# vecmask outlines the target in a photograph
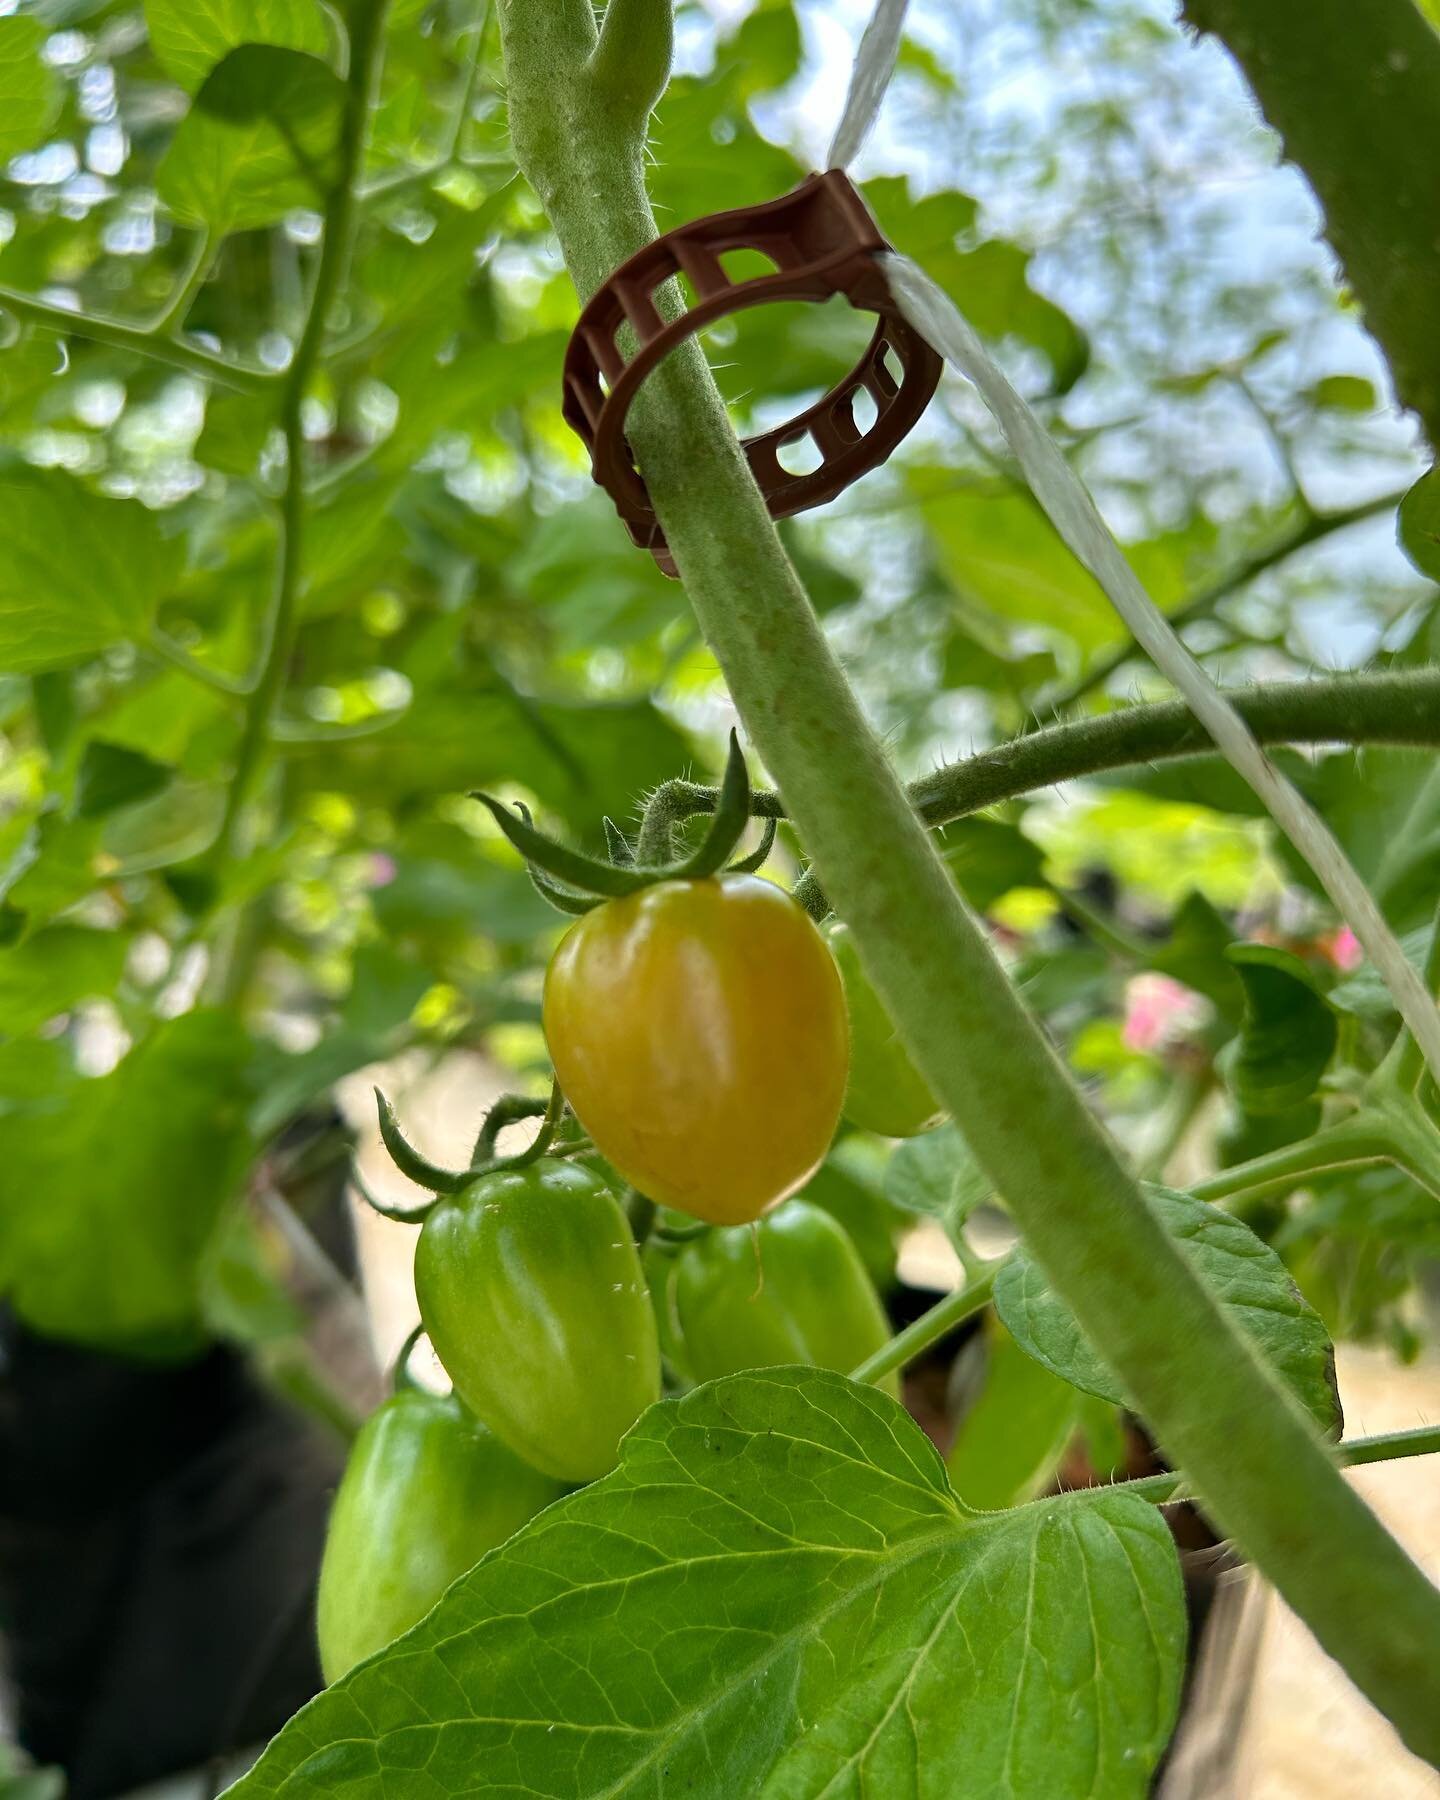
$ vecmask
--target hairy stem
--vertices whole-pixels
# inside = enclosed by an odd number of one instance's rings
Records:
[[[935,771],[907,786],[909,801],[926,825],[938,826],[1031,791],[1115,769],[1163,761],[1216,756],[1212,740],[1181,701],[1131,706],[1102,716],[1047,727]],[[1427,668],[1409,672],[1351,675],[1277,684],[1229,694],[1232,703],[1261,744],[1379,743],[1423,747],[1440,746],[1440,669]],[[655,791],[646,813],[659,812],[669,825],[714,809],[716,789],[675,780]],[[755,816],[786,816],[781,796],[759,792],[751,797]],[[805,876],[795,892],[812,910],[821,890],[813,876]]]
[[[722,666],[738,708],[901,1034],[1090,1339],[1133,1393],[1172,1461],[1184,1468],[1210,1509],[1419,1752],[1440,1760],[1440,1719],[1429,1699],[1440,1642],[1440,1596],[1344,1480],[1316,1428],[1221,1313],[1158,1220],[995,958],[984,932],[955,889],[846,682],[757,492],[700,349],[692,339],[649,378],[626,428],[702,631]],[[506,0],[501,12],[512,128],[519,162],[548,210],[582,297],[656,233],[643,179],[645,115],[595,87],[588,71],[596,33],[588,0]],[[669,15],[669,0],[645,0],[647,57]]]

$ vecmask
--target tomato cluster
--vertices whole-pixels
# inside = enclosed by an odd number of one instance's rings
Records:
[[[362,1428],[335,1503],[320,1582],[318,1616],[323,1668],[331,1681],[417,1622],[449,1584],[561,1493],[613,1469],[624,1433],[664,1391],[756,1367],[798,1363],[849,1372],[886,1345],[891,1332],[880,1297],[850,1236],[831,1214],[795,1196],[825,1158],[844,1110],[854,1124],[895,1137],[929,1128],[941,1111],[893,1030],[843,925],[821,933],[790,896],[753,875],[660,880],[589,910],[561,941],[547,973],[542,1016],[559,1087],[586,1137],[570,1151],[495,1162],[447,1185],[425,1216],[414,1263],[421,1322],[454,1387],[451,1396],[401,1390]],[[617,1189],[632,1189],[648,1218],[690,1215],[641,1246]]]

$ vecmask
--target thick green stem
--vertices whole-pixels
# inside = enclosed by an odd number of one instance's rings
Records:
[[[259,673],[251,696],[216,848],[220,858],[236,853],[242,816],[260,773],[275,707],[285,682],[294,647],[303,564],[306,509],[303,403],[323,352],[327,322],[349,263],[356,213],[356,192],[384,50],[384,19],[388,0],[363,0],[351,11],[350,65],[341,125],[337,177],[326,206],[322,247],[299,344],[285,378],[279,410],[288,459],[282,504],[281,548],[275,596],[261,649]]]
[[[908,785],[909,801],[926,825],[939,826],[984,808],[1065,781],[1158,761],[1215,757],[1213,742],[1181,701],[1134,706],[1033,732],[936,771]],[[1428,668],[1409,672],[1356,675],[1277,684],[1228,695],[1236,710],[1262,744],[1380,743],[1421,747],[1440,747],[1440,669]],[[673,822],[714,807],[715,789],[674,781],[657,790],[650,808],[663,807]],[[751,804],[756,814],[785,816],[779,795],[756,794]],[[795,892],[804,904],[824,904],[817,881],[807,875]]]
[[[927,825],[939,826],[984,808],[1068,780],[1159,761],[1216,757],[1212,740],[1181,701],[1130,706],[1115,712],[1041,729],[935,771],[907,786],[909,801]],[[1440,669],[1426,668],[1407,672],[1340,676],[1275,684],[1228,694],[1233,705],[1261,744],[1384,744],[1440,748]],[[714,808],[716,789],[676,779],[655,791],[646,812],[660,811],[671,825]],[[764,792],[751,795],[755,816],[785,817],[782,797]]]
[[[1326,229],[1369,326],[1385,352],[1401,402],[1418,412],[1433,446],[1440,448],[1440,332],[1436,331],[1435,296],[1440,289],[1440,236],[1437,232],[1436,170],[1440,167],[1440,37],[1414,0],[1185,0],[1184,15],[1197,28],[1217,34],[1238,61],[1271,125],[1282,135],[1285,151],[1310,179],[1326,215]]]
[[[1418,1751],[1440,1761],[1440,1719],[1429,1697],[1440,1646],[1440,1596],[1345,1482],[1314,1426],[1223,1316],[1156,1217],[996,960],[984,932],[955,889],[859,708],[772,527],[698,346],[692,341],[651,376],[628,421],[628,435],[700,624],[745,722],[906,1043],[956,1119],[1056,1287],[1212,1511]],[[644,119],[594,90],[586,67],[596,38],[588,0],[507,0],[501,11],[512,128],[521,165],[549,211],[578,290],[585,296],[656,232],[642,176]],[[647,0],[652,46],[669,0]]]

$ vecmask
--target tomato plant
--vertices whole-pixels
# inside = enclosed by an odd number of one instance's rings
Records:
[[[1437,245],[1440,53],[1432,0],[1184,0],[1211,54],[1139,1],[880,6],[863,34],[816,1],[321,0],[19,0],[0,15],[0,1578],[19,1750],[0,1779],[118,1794],[270,1739],[239,1796],[431,1793],[878,1795],[1140,1800],[1175,1739],[1206,1738],[1201,1557],[1183,1584],[1177,1542],[1232,1545],[1397,1733],[1377,1792],[1440,1765],[1434,1695],[1440,1615],[1418,1517],[1342,1468],[1440,1451],[1433,1384],[1412,1430],[1356,1435],[1401,1379],[1428,1379],[1440,1241],[1440,789]],[[373,1353],[419,1317],[451,1392],[384,1391]],[[376,1192],[371,1081],[397,1183]]]

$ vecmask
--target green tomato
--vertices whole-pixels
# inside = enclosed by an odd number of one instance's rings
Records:
[[[674,1303],[690,1373],[696,1381],[706,1381],[747,1369],[799,1363],[847,1373],[887,1343],[891,1336],[888,1319],[856,1249],[843,1228],[830,1215],[800,1200],[792,1200],[753,1227],[716,1229],[686,1248],[675,1274]],[[892,1373],[881,1385],[898,1398],[898,1377]]]
[[[825,934],[840,971],[849,1015],[851,1039],[851,1059],[843,1111],[852,1124],[888,1137],[916,1136],[942,1123],[947,1115],[911,1058],[863,968],[849,928],[837,919],[826,927]]]
[[[564,1491],[561,1485],[525,1465],[472,1418],[455,1398],[408,1389],[384,1403],[365,1423],[355,1441],[331,1512],[318,1587],[317,1621],[322,1670],[329,1683],[409,1629],[430,1610],[448,1586]]]
[[[569,1162],[542,1158],[527,1167],[484,1175],[457,1195],[438,1204],[421,1231],[415,1257],[415,1286],[426,1331],[460,1398],[495,1435],[532,1466],[566,1482],[583,1483],[611,1471],[618,1459],[618,1441],[643,1410],[660,1396],[660,1371],[655,1319],[638,1255],[624,1214],[613,1193],[593,1171]]]

